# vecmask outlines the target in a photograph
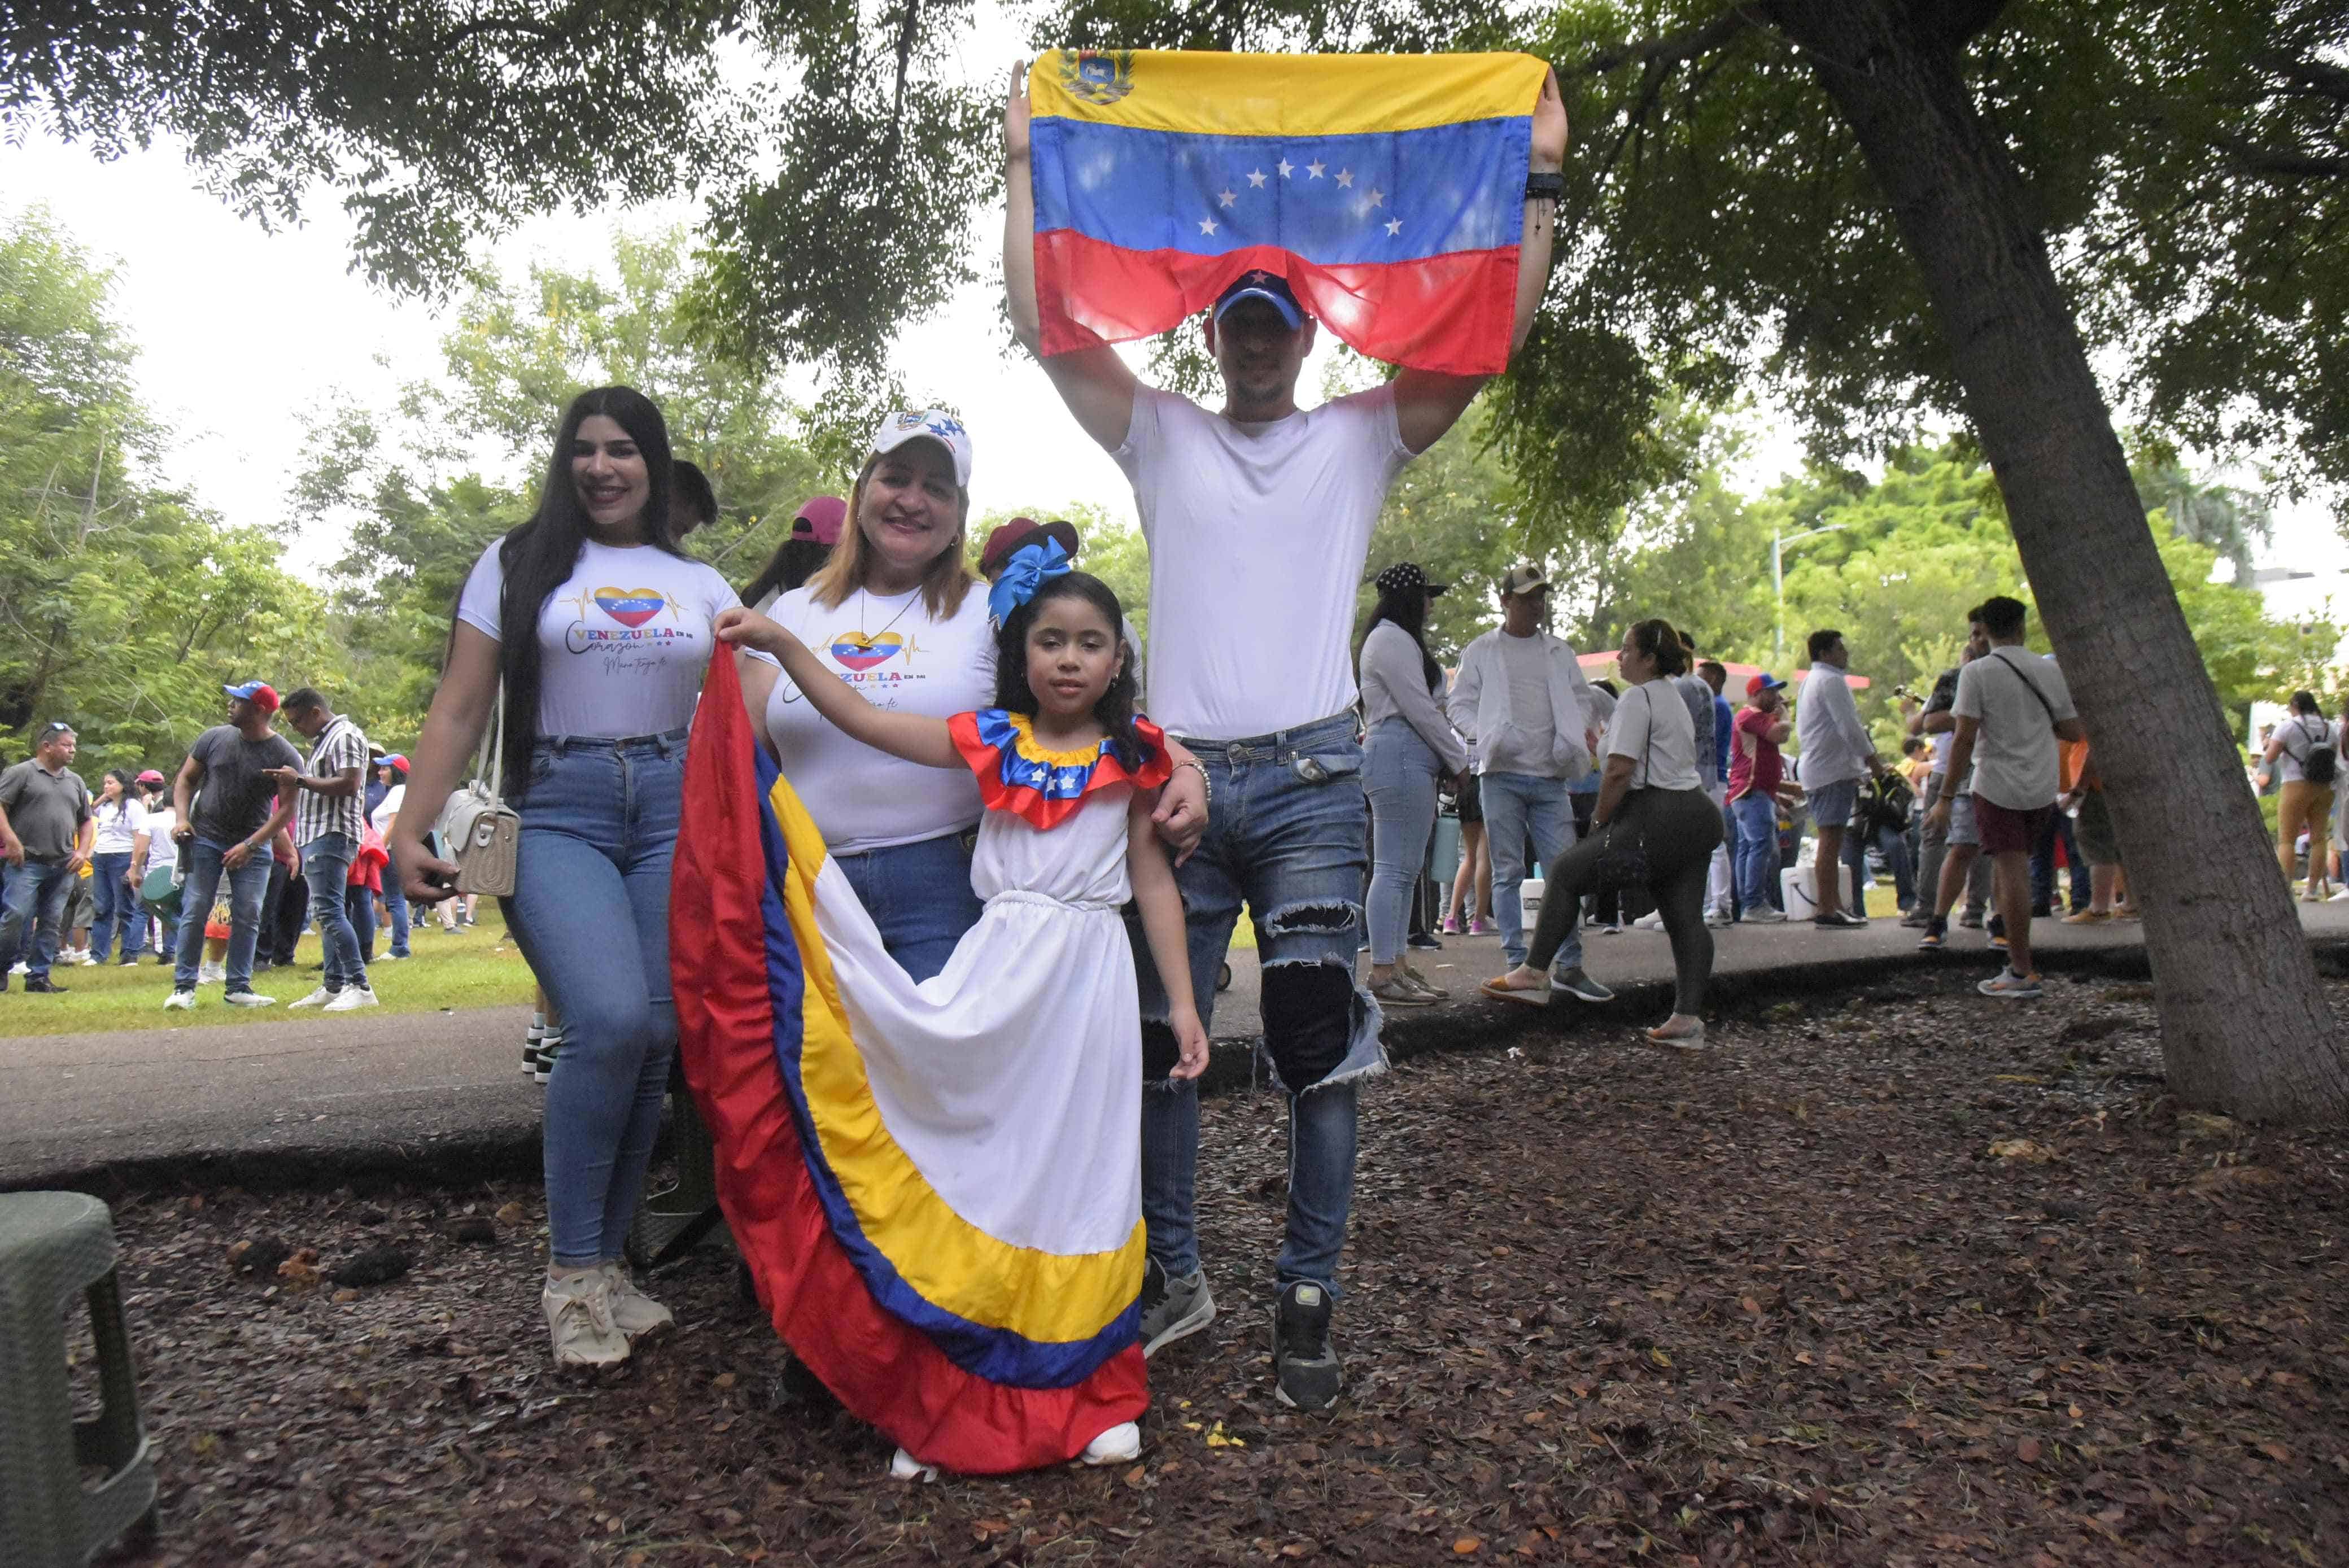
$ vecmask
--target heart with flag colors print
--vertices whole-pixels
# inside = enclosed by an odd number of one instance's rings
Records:
[[[664,597],[657,592],[649,588],[626,589],[605,587],[596,589],[593,596],[595,603],[613,619],[630,628],[639,627],[657,614],[667,605]]]
[[[861,632],[843,632],[835,634],[831,645],[832,656],[839,664],[851,670],[864,671],[879,665],[902,650],[903,639],[895,633],[870,634]]]

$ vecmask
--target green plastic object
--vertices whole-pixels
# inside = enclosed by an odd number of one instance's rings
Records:
[[[0,1193],[0,1556],[14,1568],[79,1568],[133,1527],[152,1535],[157,1484],[150,1445],[140,1414],[133,1363],[116,1270],[117,1250],[108,1205],[79,1192]],[[88,1300],[99,1372],[101,1408],[94,1418],[77,1421],[72,1414],[66,1315],[77,1294]],[[103,1473],[85,1485],[85,1467]]]

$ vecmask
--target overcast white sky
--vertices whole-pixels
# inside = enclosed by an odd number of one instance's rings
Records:
[[[149,400],[180,432],[169,473],[233,522],[269,522],[281,519],[303,432],[302,416],[338,390],[379,406],[402,381],[436,373],[441,319],[427,305],[378,294],[348,272],[347,228],[331,194],[316,201],[305,228],[269,234],[202,192],[177,150],[162,149],[101,164],[80,149],[41,140],[0,150],[0,210],[39,205],[117,272],[115,309],[140,347],[140,379]],[[1036,368],[998,354],[995,300],[983,282],[905,337],[899,355],[910,386],[933,387],[972,418],[977,447],[973,490],[978,510],[1048,508],[1074,500],[1132,517],[1131,493],[1114,465],[1077,430]],[[509,275],[540,253],[574,266],[604,263],[615,227],[641,231],[698,216],[691,203],[532,222],[492,253]],[[2328,593],[2349,607],[2349,551],[2318,507],[2288,509],[2271,560],[2321,574],[2279,597],[2278,611],[2309,613]],[[1016,36],[993,15],[965,48],[965,68],[974,77],[996,76],[1016,49]],[[1792,445],[1763,439],[1740,481],[1758,489],[1794,460]],[[336,553],[332,541],[300,541],[295,562],[310,570]],[[988,214],[979,223],[991,246],[1000,220]]]

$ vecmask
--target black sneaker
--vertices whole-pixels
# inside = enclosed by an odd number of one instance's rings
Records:
[[[1168,1344],[1205,1329],[1216,1316],[1216,1306],[1201,1269],[1184,1276],[1169,1276],[1155,1258],[1147,1259],[1141,1302],[1142,1309],[1140,1334],[1145,1359]]]
[[[1588,975],[1585,970],[1578,966],[1561,973],[1554,973],[1550,978],[1552,995],[1562,994],[1586,1003],[1602,1004],[1615,1000],[1615,994]]]
[[[1830,913],[1823,913],[1814,917],[1815,926],[1831,929],[1853,929],[1865,928],[1868,923],[1868,920],[1842,909]]]
[[[67,988],[57,985],[47,976],[27,976],[23,989],[28,994],[66,994]]]
[[[1407,947],[1423,951],[1439,951],[1443,949],[1442,942],[1433,934],[1425,933],[1413,933],[1407,938]]]
[[[1926,951],[1940,951],[1945,945],[1947,925],[1945,919],[1929,918],[1923,936],[1919,941],[1919,949]]]
[[[1274,1311],[1274,1355],[1277,1398],[1281,1404],[1309,1413],[1328,1409],[1338,1399],[1341,1384],[1341,1366],[1330,1342],[1329,1328],[1332,1308],[1325,1286],[1301,1280],[1284,1287]]]

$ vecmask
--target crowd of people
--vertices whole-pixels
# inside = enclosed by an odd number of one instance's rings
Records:
[[[1814,633],[1799,703],[1775,674],[1752,673],[1733,709],[1728,668],[1661,618],[1635,621],[1600,683],[1549,625],[1549,581],[1529,562],[1495,583],[1497,620],[1445,675],[1425,643],[1433,582],[1417,563],[1387,564],[1358,645],[1355,598],[1388,489],[1465,410],[1483,380],[1407,368],[1374,389],[1300,409],[1294,393],[1318,325],[1281,274],[1256,270],[1221,290],[1202,326],[1225,388],[1218,410],[1147,385],[1106,345],[1039,359],[1071,418],[1130,479],[1151,558],[1149,668],[1115,593],[1075,566],[1084,542],[1066,523],[1009,523],[968,564],[973,432],[940,410],[891,412],[875,428],[848,497],[813,499],[743,593],[680,546],[717,503],[649,398],[617,386],[580,394],[560,416],[532,518],[481,552],[456,603],[440,683],[409,756],[379,754],[321,692],[242,682],[172,775],[112,776],[94,800],[70,770],[76,737],[61,724],[0,780],[0,843],[10,863],[0,961],[32,938],[27,989],[56,990],[48,948],[75,882],[98,882],[93,951],[134,962],[168,874],[179,912],[159,921],[179,1009],[215,974],[229,1004],[250,1006],[275,873],[304,891],[326,951],[313,1006],[341,1012],[374,1005],[371,892],[380,889],[397,959],[421,913],[461,903],[462,858],[436,830],[461,780],[485,776],[520,819],[507,923],[543,994],[529,1063],[547,1079],[543,1155],[550,1252],[535,1288],[556,1364],[605,1367],[673,1320],[623,1261],[680,1038],[679,998],[721,937],[775,957],[774,1013],[698,1006],[685,1042],[697,1093],[756,1107],[709,1118],[730,1205],[761,1179],[754,1138],[792,1138],[810,1182],[782,1217],[730,1206],[739,1244],[779,1327],[850,1408],[897,1443],[895,1474],[1123,1460],[1136,1452],[1145,1363],[1216,1317],[1201,1254],[1198,1080],[1226,953],[1244,909],[1257,939],[1264,1058],[1287,1102],[1288,1183],[1268,1314],[1275,1397],[1306,1411],[1332,1406],[1344,1381],[1332,1330],[1354,1181],[1359,1095],[1384,1066],[1383,1014],[1442,996],[1411,962],[1411,918],[1441,797],[1454,796],[1468,848],[1445,926],[1492,919],[1507,966],[1484,991],[1519,1006],[1609,1000],[1586,964],[1584,928],[1661,927],[1675,960],[1675,1003],[1648,1039],[1700,1051],[1716,929],[1789,918],[1784,818],[1806,815],[1818,844],[1805,911],[1822,931],[1857,928],[1868,851],[1909,852],[1897,777],[1857,715],[1839,634]],[[2060,669],[2023,651],[2023,605],[1995,597],[1972,612],[1966,658],[1907,719],[1921,870],[1907,897],[1934,947],[1979,859],[1991,862],[2005,968],[1985,993],[2031,995],[2032,856],[2080,810],[2075,842],[2101,875],[2116,859],[2095,779]],[[709,686],[774,770],[762,934],[670,931],[672,872],[698,830],[686,808],[688,738]],[[1005,283],[1019,342],[1040,343],[1025,97],[1008,106]],[[1514,342],[1523,343],[1548,273],[1554,183],[1527,187]],[[858,1284],[823,1307],[856,1332],[803,1330],[786,1305],[821,1267]],[[1557,170],[1566,129],[1554,80],[1532,119],[1533,173]],[[2303,726],[2292,812],[2314,817],[2317,731]],[[1538,869],[1543,891],[1530,931],[1522,891]]]

